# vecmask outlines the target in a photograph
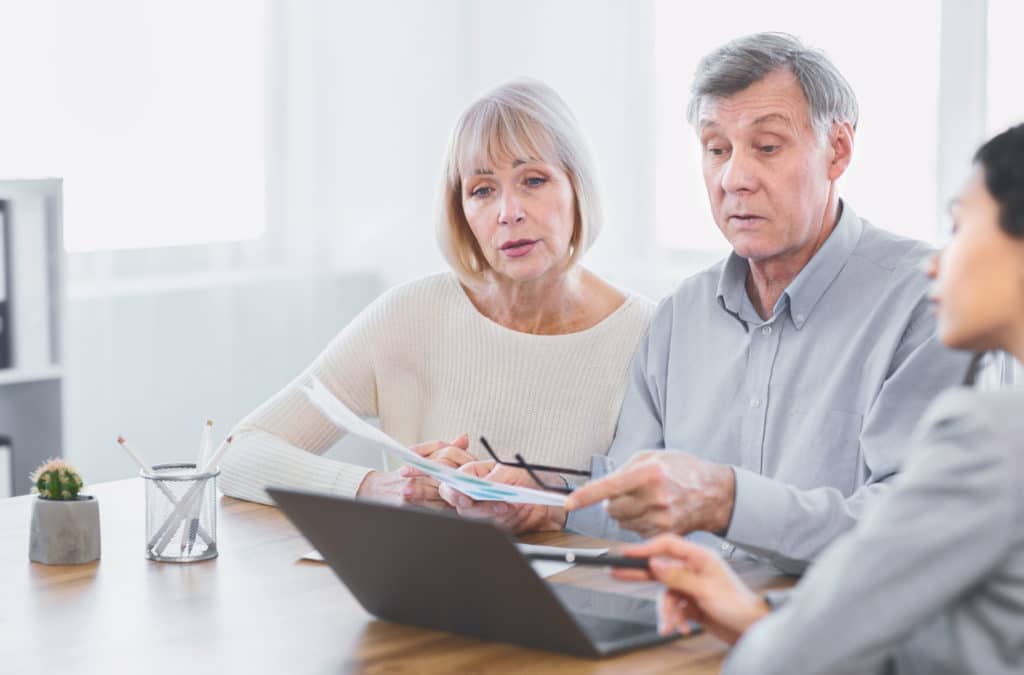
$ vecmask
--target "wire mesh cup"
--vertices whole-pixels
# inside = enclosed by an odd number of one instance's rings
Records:
[[[195,562],[217,557],[216,532],[216,479],[220,469],[204,473],[196,472],[196,464],[180,463],[154,465],[151,472],[139,471],[145,481],[146,507],[146,542],[145,555],[148,559],[164,562]]]

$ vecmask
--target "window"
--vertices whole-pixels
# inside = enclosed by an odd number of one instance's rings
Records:
[[[5,3],[0,11],[0,23],[6,27],[0,46],[0,73],[5,91],[0,117],[0,176],[7,178],[47,175],[64,177],[65,245],[69,252],[178,245],[254,238],[265,230],[265,52],[263,3],[241,0],[159,2],[155,0],[97,0],[85,3],[56,0],[35,0],[30,3]]]
[[[725,252],[729,246],[713,224],[702,180],[696,136],[685,120],[685,108],[697,61],[709,51],[735,37],[759,31],[782,31],[794,34],[810,46],[824,50],[850,82],[858,97],[861,113],[855,143],[854,160],[840,184],[840,192],[860,216],[880,226],[908,236],[935,241],[941,228],[937,206],[937,155],[936,150],[941,4],[869,0],[835,17],[818,1],[804,0],[782,3],[742,0],[714,5],[655,0],[656,216],[659,245],[676,250]]]
[[[1024,5],[1017,0],[988,0],[988,24],[986,137],[991,136],[1013,125],[1024,122],[1024,89],[1021,85],[1020,67],[1024,60],[1024,48],[1020,36],[1020,26],[1024,25]]]

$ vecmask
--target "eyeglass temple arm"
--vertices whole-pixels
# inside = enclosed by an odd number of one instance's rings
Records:
[[[525,469],[532,479],[540,486],[547,490],[568,494],[574,491],[573,487],[551,485],[545,482],[536,474],[531,466],[525,462],[521,455],[517,453],[515,456],[521,467]]]
[[[502,460],[498,457],[485,438],[482,435],[479,439],[486,450],[496,463],[508,466],[519,466],[524,468],[531,467],[536,471],[545,471],[557,473],[590,477],[592,472],[581,470],[534,464],[528,464],[517,453],[518,462],[510,462]]]

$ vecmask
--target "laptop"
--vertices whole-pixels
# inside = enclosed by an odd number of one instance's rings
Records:
[[[585,657],[599,657],[675,639],[657,634],[655,601],[547,582],[538,576],[507,533],[492,524],[438,512],[392,506],[305,491],[270,487],[267,491],[289,519],[319,552],[361,605],[372,615],[387,621]]]

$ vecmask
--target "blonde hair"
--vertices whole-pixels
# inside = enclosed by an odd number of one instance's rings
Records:
[[[445,159],[436,225],[438,241],[443,254],[461,280],[471,285],[484,280],[490,268],[470,228],[462,207],[463,171],[478,168],[483,160],[493,167],[500,161],[533,158],[560,168],[568,175],[574,194],[575,218],[567,267],[574,265],[593,243],[604,223],[595,169],[588,147],[572,113],[558,94],[546,84],[531,80],[517,80],[498,87],[473,103],[460,117],[453,130]]]

